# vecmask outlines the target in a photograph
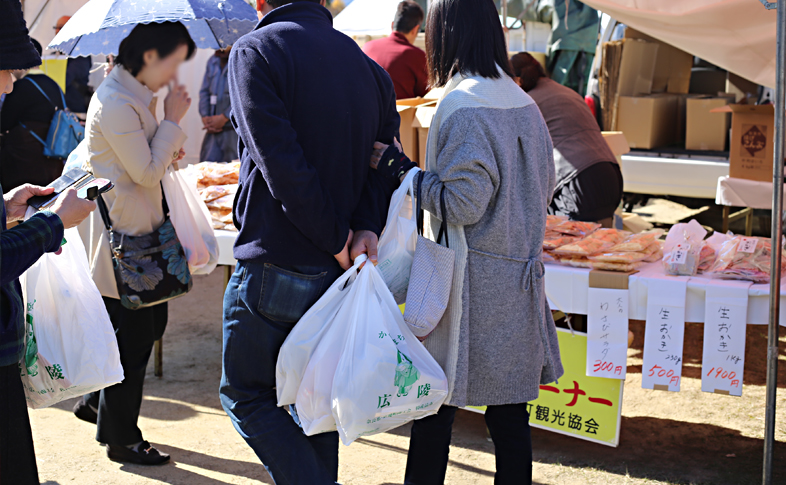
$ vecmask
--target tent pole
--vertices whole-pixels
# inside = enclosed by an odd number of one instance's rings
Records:
[[[764,443],[763,485],[773,485],[773,454],[776,413],[777,379],[777,369],[779,350],[779,325],[781,266],[781,243],[783,224],[782,220],[783,212],[784,141],[786,116],[786,0],[778,0],[777,15],[777,39],[774,150],[772,225],[772,251],[767,361],[766,404]]]

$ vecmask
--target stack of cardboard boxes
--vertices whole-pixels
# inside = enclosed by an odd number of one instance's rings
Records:
[[[693,56],[687,53],[632,29],[628,28],[622,42],[622,54],[620,58],[618,87],[615,105],[617,113],[613,125],[604,127],[624,132],[632,148],[651,149],[673,145],[684,146],[687,150],[725,151],[729,128],[729,114],[712,110],[736,102],[750,86],[731,78],[725,71],[712,68],[693,68]]]

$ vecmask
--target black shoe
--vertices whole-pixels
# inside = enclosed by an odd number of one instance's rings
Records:
[[[92,410],[85,400],[84,398],[79,400],[73,408],[73,412],[76,417],[82,420],[93,424],[97,424],[97,420],[98,416],[96,412]]]
[[[159,465],[167,463],[170,459],[170,455],[161,453],[148,442],[144,440],[138,447],[139,451],[135,451],[124,446],[110,445],[106,445],[107,453],[108,458],[113,461],[144,465]]]

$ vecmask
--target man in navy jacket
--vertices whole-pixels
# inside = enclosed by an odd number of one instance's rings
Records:
[[[227,288],[224,304],[223,374],[220,391],[222,404],[236,428],[261,459],[276,483],[317,485],[336,483],[338,468],[338,436],[335,432],[306,437],[288,412],[276,406],[275,369],[280,346],[296,323],[351,263],[348,248],[353,239],[375,241],[381,231],[394,186],[368,166],[375,140],[391,143],[399,128],[393,83],[385,71],[361,52],[355,42],[332,28],[332,17],[322,0],[256,0],[261,21],[255,30],[236,42],[229,60],[229,86],[232,109],[231,121],[238,132],[241,162],[240,185],[234,208],[235,225],[240,229],[233,254],[239,262]]]

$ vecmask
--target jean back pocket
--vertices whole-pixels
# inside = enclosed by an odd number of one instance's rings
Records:
[[[265,264],[258,310],[263,316],[277,322],[288,323],[296,323],[317,301],[323,292],[327,275],[327,271],[316,275],[308,275],[286,270],[271,264]]]

